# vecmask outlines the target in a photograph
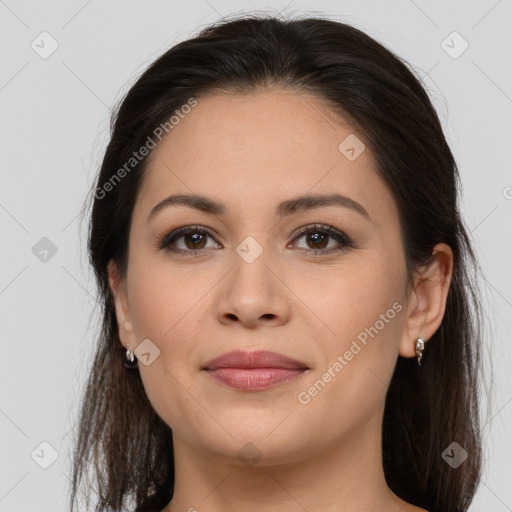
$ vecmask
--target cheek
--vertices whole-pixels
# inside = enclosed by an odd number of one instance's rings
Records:
[[[326,393],[325,400],[338,400],[358,408],[366,401],[383,400],[397,360],[405,308],[401,291],[405,276],[398,261],[392,267],[392,262],[368,255],[361,262],[335,272],[331,269],[328,278],[323,279],[324,285],[320,290],[310,282],[303,281],[301,293],[306,296],[307,291],[315,290],[308,303],[323,322],[315,320],[312,325],[320,325],[316,337],[321,360],[311,380],[311,385],[320,377],[319,388],[326,382],[328,387],[338,390],[334,394]]]
[[[175,268],[170,264],[163,262],[147,264],[138,264],[134,257],[133,273],[130,277],[128,290],[130,306],[135,331],[138,337],[153,338],[164,346],[170,342],[186,326],[187,338],[194,334],[190,329],[198,325],[197,318],[201,313],[204,304],[203,299],[212,285],[208,276],[204,279],[197,275]]]
[[[316,339],[321,360],[310,378],[301,389],[302,395],[298,397],[304,422],[310,422],[313,417],[325,417],[324,427],[334,436],[338,436],[341,428],[364,424],[382,407],[398,356],[398,344],[403,323],[404,306],[400,302],[399,286],[388,277],[384,277],[375,265],[377,277],[370,272],[352,273],[331,281],[326,291],[329,301],[318,294],[318,299],[323,308],[322,320],[329,325],[329,332],[324,327],[322,336]]]
[[[139,370],[148,399],[159,416],[169,425],[177,429],[185,435],[191,421],[204,422],[200,406],[196,407],[190,397],[197,395],[190,380],[190,374],[198,363],[197,352],[197,341],[204,339],[204,324],[207,293],[212,285],[208,280],[177,272],[169,273],[170,265],[140,265],[133,273],[129,286],[130,308],[135,334],[139,343],[145,339],[149,339],[159,348],[159,356],[148,366],[139,363]]]
[[[338,268],[329,268],[315,275],[304,273],[294,279],[294,292],[301,300],[296,303],[302,307],[309,318],[308,322],[311,326],[314,318],[325,336],[330,335],[334,343],[346,342],[356,338],[361,332],[363,335],[359,338],[364,339],[365,332],[377,323],[377,329],[380,335],[393,330],[398,326],[399,310],[404,309],[399,302],[404,299],[401,293],[403,276],[399,267],[393,268],[390,263],[382,261],[376,256],[370,254]],[[338,348],[344,348],[341,344]]]
[[[142,266],[133,273],[129,288],[130,308],[134,330],[138,343],[148,338],[158,349],[158,357],[148,366],[139,363],[139,369],[147,395],[154,408],[164,419],[169,424],[175,425],[190,407],[187,403],[191,398],[183,388],[190,390],[190,375],[199,364],[197,349],[197,343],[204,338],[204,323],[207,313],[205,309],[205,297],[211,286],[208,280],[169,272],[170,267],[155,264]]]

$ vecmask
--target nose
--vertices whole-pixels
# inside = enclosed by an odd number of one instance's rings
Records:
[[[223,324],[253,329],[259,326],[278,326],[287,323],[291,315],[290,291],[286,285],[286,274],[284,262],[278,262],[270,257],[270,251],[265,250],[253,261],[245,258],[237,253],[234,254],[232,270],[228,273],[218,291],[216,310],[218,320]]]

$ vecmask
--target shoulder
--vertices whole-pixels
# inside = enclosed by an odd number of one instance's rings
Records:
[[[401,500],[402,504],[401,512],[431,512],[427,510]]]

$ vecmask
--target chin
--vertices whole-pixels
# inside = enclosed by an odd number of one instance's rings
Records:
[[[216,419],[222,426],[210,422],[208,430],[195,432],[195,441],[188,441],[202,451],[209,453],[214,457],[248,466],[257,464],[259,466],[266,465],[270,466],[295,462],[303,458],[308,451],[308,445],[311,449],[316,442],[307,438],[303,422],[298,421],[298,415],[289,411],[277,408],[273,411],[264,411],[248,410],[242,413],[232,411],[228,414],[217,414]],[[314,438],[319,438],[315,429]],[[207,424],[201,421],[201,427]]]

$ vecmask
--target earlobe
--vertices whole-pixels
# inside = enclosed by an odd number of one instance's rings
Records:
[[[126,292],[126,286],[120,277],[116,264],[111,260],[108,265],[108,277],[110,290],[114,300],[116,316],[119,332],[119,337],[123,346],[127,347],[128,343],[132,343],[131,337],[133,330],[129,315]]]
[[[440,326],[445,312],[447,299],[450,287],[453,269],[453,252],[447,244],[442,243],[435,245],[430,264],[415,276],[415,282],[411,294],[407,310],[404,328],[399,350],[400,356],[408,358],[417,357],[416,347],[417,339],[421,338],[427,345],[429,339],[433,336]]]

